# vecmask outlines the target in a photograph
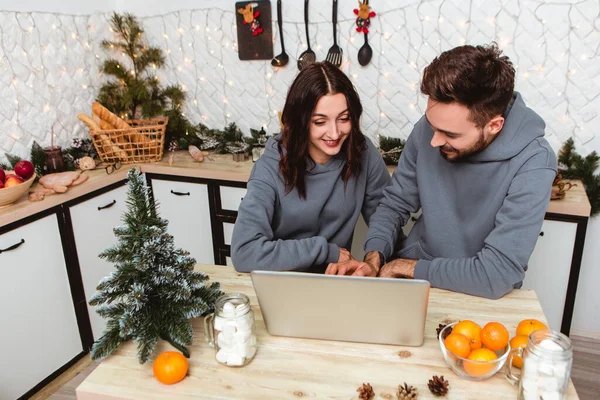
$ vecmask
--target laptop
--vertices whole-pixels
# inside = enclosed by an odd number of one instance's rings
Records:
[[[281,336],[411,346],[419,346],[423,344],[430,286],[429,281],[328,275],[295,272],[253,271],[251,277],[268,333],[275,336]]]

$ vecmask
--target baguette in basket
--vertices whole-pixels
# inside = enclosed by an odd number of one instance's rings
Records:
[[[90,136],[99,135],[103,152],[107,154],[113,154],[110,158],[117,159],[124,161],[128,159],[128,153],[119,147],[115,142],[111,141],[108,135],[100,133],[103,129],[101,128],[101,124],[99,124],[91,117],[85,114],[81,113],[77,115],[80,120],[86,124],[90,130]]]

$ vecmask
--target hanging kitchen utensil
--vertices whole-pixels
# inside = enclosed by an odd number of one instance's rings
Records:
[[[364,0],[363,3],[359,3],[359,9],[355,9],[354,13],[358,16],[356,21],[357,29],[356,27],[357,32],[361,32],[364,33],[365,42],[359,50],[358,55],[358,60],[360,65],[363,66],[367,65],[370,61],[373,53],[372,49],[368,43],[368,35],[370,23],[370,19],[376,16],[375,12],[371,11],[371,7],[369,5],[369,0]]]
[[[334,65],[339,68],[341,66],[343,54],[342,50],[337,44],[337,6],[338,0],[333,0],[332,14],[333,32],[333,39],[334,43],[332,47],[330,48],[326,58],[326,60]]]
[[[282,67],[288,64],[289,58],[285,51],[283,30],[282,25],[282,7],[281,0],[277,0],[277,15],[280,37],[282,52],[274,58],[271,62],[272,66],[277,67]]]
[[[304,7],[304,18],[306,35],[307,43],[307,50],[300,54],[298,61],[298,68],[301,70],[306,66],[316,61],[316,55],[312,50],[310,46],[309,29],[308,25],[309,23],[308,13],[309,7],[309,0],[305,0]]]
[[[364,32],[364,37],[365,41],[363,45],[359,50],[358,55],[358,61],[361,66],[366,66],[370,61],[372,57],[373,53],[372,49],[370,46],[368,42],[368,34]]]

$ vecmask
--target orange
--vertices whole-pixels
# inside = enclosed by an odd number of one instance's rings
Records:
[[[464,320],[457,323],[453,328],[452,333],[459,333],[465,336],[469,341],[470,346],[471,350],[477,349],[482,347],[481,337],[480,335],[481,331],[481,327],[473,321],[468,320]]]
[[[470,375],[474,377],[480,377],[488,374],[492,372],[496,365],[495,363],[489,362],[497,359],[496,354],[492,351],[488,349],[484,348],[480,348],[472,351],[467,360],[478,361],[486,362],[488,363],[474,362],[464,361],[463,364],[465,371]]]
[[[468,357],[471,351],[469,340],[464,335],[452,332],[451,334],[447,336],[444,342],[445,347],[452,353],[457,356],[464,358]]]
[[[511,351],[512,350],[520,348],[525,348],[527,345],[528,340],[528,336],[523,335],[519,335],[514,337],[510,340]],[[523,363],[522,357],[515,354],[512,359],[512,364],[514,367],[521,368]]]
[[[547,329],[547,326],[540,321],[535,319],[525,319],[520,322],[517,327],[516,334],[518,336],[523,335],[528,337],[532,332],[541,329]]]
[[[172,351],[167,351],[160,354],[155,360],[153,364],[153,372],[156,379],[165,384],[173,384],[179,382],[186,376],[188,369],[188,359],[180,353]]]
[[[496,322],[490,322],[484,326],[481,332],[481,339],[484,346],[489,349],[495,351],[501,350],[506,347],[509,341],[509,335],[508,331],[505,326],[500,323]]]

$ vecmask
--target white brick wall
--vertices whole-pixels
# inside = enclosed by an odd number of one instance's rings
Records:
[[[467,2],[463,0],[405,1],[382,0],[372,3],[378,15],[372,22],[370,43],[375,53],[371,64],[363,68],[355,61],[363,36],[354,31],[354,1],[339,0],[339,41],[345,56],[343,69],[355,83],[365,107],[363,129],[369,135],[407,136],[413,124],[422,114],[425,99],[417,92],[422,69],[440,52],[463,43],[487,43],[495,39],[519,68],[517,86],[531,106],[546,119],[549,140],[556,149],[569,137],[574,136],[581,146],[589,142],[599,121],[600,67],[595,56],[600,38],[598,30],[598,1],[570,2],[547,4],[531,1],[492,0]],[[143,10],[141,17],[148,41],[167,51],[167,68],[157,73],[163,84],[182,84],[189,94],[184,113],[192,120],[218,128],[235,121],[246,133],[250,127],[266,126],[270,133],[278,129],[276,111],[282,108],[288,86],[297,73],[295,59],[305,48],[302,0],[284,1],[284,30],[287,50],[292,58],[286,68],[275,70],[268,61],[242,62],[237,58],[234,3],[204,0],[198,9],[186,9],[186,1],[179,1],[181,8],[170,11],[158,5],[148,7],[137,1],[123,3],[123,7]],[[105,13],[79,15],[4,11],[0,15],[0,151],[26,155],[33,139],[49,145],[52,126],[59,144],[67,145],[72,137],[83,137],[87,134],[75,115],[79,112],[89,112],[89,106],[105,78],[98,73],[98,65],[107,55],[98,48],[101,38],[111,38]],[[319,60],[323,59],[332,43],[330,1],[312,0],[310,12],[311,42]],[[280,49],[278,32],[274,21],[275,55]]]

